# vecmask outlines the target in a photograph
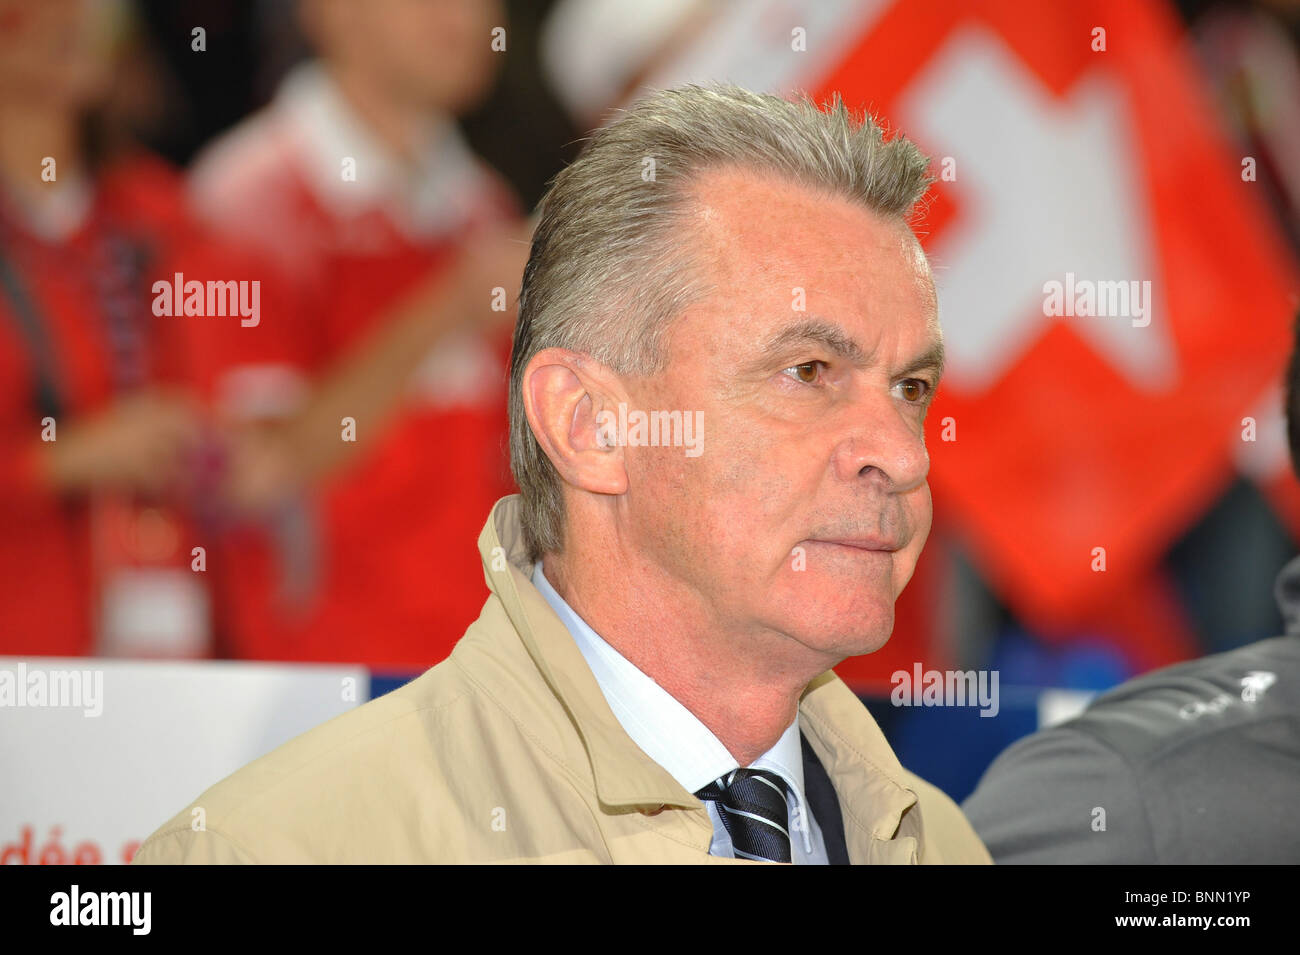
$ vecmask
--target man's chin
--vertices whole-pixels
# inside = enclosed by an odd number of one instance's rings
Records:
[[[889,640],[892,633],[892,620],[891,625],[878,630],[873,630],[869,632],[860,632],[848,633],[833,638],[836,654],[842,659],[870,654],[880,650]]]
[[[790,572],[776,579],[765,602],[770,625],[811,649],[818,650],[841,659],[875,652],[886,644],[893,630],[895,609],[892,582],[883,574],[874,579],[846,579],[840,574],[820,573],[813,567],[806,572]]]
[[[836,662],[851,657],[869,654],[881,649],[888,641],[892,633],[894,620],[893,605],[891,601],[886,607],[876,606],[843,616],[836,614],[812,622],[807,618],[791,622],[786,632],[793,638],[808,647],[836,657]]]

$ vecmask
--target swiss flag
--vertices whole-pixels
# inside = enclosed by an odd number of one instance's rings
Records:
[[[834,91],[885,116],[938,160],[939,183],[927,219],[926,247],[935,266],[950,366],[930,420],[935,496],[951,503],[985,572],[1028,621],[1047,630],[1085,617],[1149,570],[1174,538],[1231,480],[1247,414],[1284,369],[1296,275],[1250,181],[1248,157],[1232,155],[1219,135],[1177,24],[1163,3],[1101,2],[1038,6],[988,0],[981,3],[896,4],[881,15],[819,87],[819,98]],[[1128,287],[1128,307],[1106,311],[1101,288]]]

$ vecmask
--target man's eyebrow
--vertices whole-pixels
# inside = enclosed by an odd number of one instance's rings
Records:
[[[923,353],[911,361],[898,372],[902,377],[920,371],[932,369],[936,372],[936,380],[942,376],[945,360],[945,351],[943,342],[940,340],[935,342]]]
[[[766,341],[761,348],[763,358],[785,351],[795,345],[820,344],[832,353],[856,365],[867,365],[870,357],[858,343],[846,335],[839,326],[824,320],[811,318],[786,327]]]
[[[867,365],[872,357],[836,324],[822,319],[811,318],[788,326],[770,338],[761,348],[762,361],[791,347],[810,344],[820,344],[833,354],[859,367]],[[936,378],[941,377],[945,361],[945,350],[942,340],[937,340],[924,352],[909,362],[898,373],[899,377],[925,370],[935,370]]]

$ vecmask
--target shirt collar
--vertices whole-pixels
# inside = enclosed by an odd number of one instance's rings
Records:
[[[431,115],[419,132],[415,163],[403,161],[370,131],[320,63],[309,60],[293,68],[282,83],[273,106],[289,121],[300,143],[299,160],[317,199],[339,215],[359,215],[378,207],[395,225],[411,235],[426,236],[451,232],[471,218],[487,187],[477,161],[449,116]],[[344,158],[355,161],[355,180],[342,178]]]
[[[644,753],[664,768],[688,791],[695,792],[740,766],[714,733],[687,708],[594,631],[550,585],[539,561],[534,568],[530,579],[569,630],[592,671],[615,717]],[[798,713],[773,747],[750,764],[750,768],[768,770],[782,777],[794,795],[798,811],[807,814]],[[812,851],[808,827],[802,827],[808,853]]]
[[[94,190],[85,176],[69,173],[56,187],[45,189],[33,196],[7,190],[0,198],[0,204],[33,236],[52,245],[67,242],[90,221],[95,199]]]

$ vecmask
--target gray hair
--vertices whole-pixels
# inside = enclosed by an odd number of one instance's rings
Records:
[[[793,102],[731,86],[689,87],[651,92],[593,135],[578,158],[555,178],[541,205],[521,288],[509,378],[510,464],[522,497],[522,527],[530,561],[562,549],[565,514],[560,478],[532,432],[525,414],[522,381],[527,363],[540,351],[554,346],[583,353],[617,373],[644,376],[663,371],[663,333],[672,320],[709,288],[678,241],[692,181],[706,168],[735,167],[766,172],[857,202],[885,218],[907,220],[930,185],[929,161],[915,145],[900,136],[885,140],[884,130],[869,117],[856,118],[836,95],[825,112],[805,95]]]

